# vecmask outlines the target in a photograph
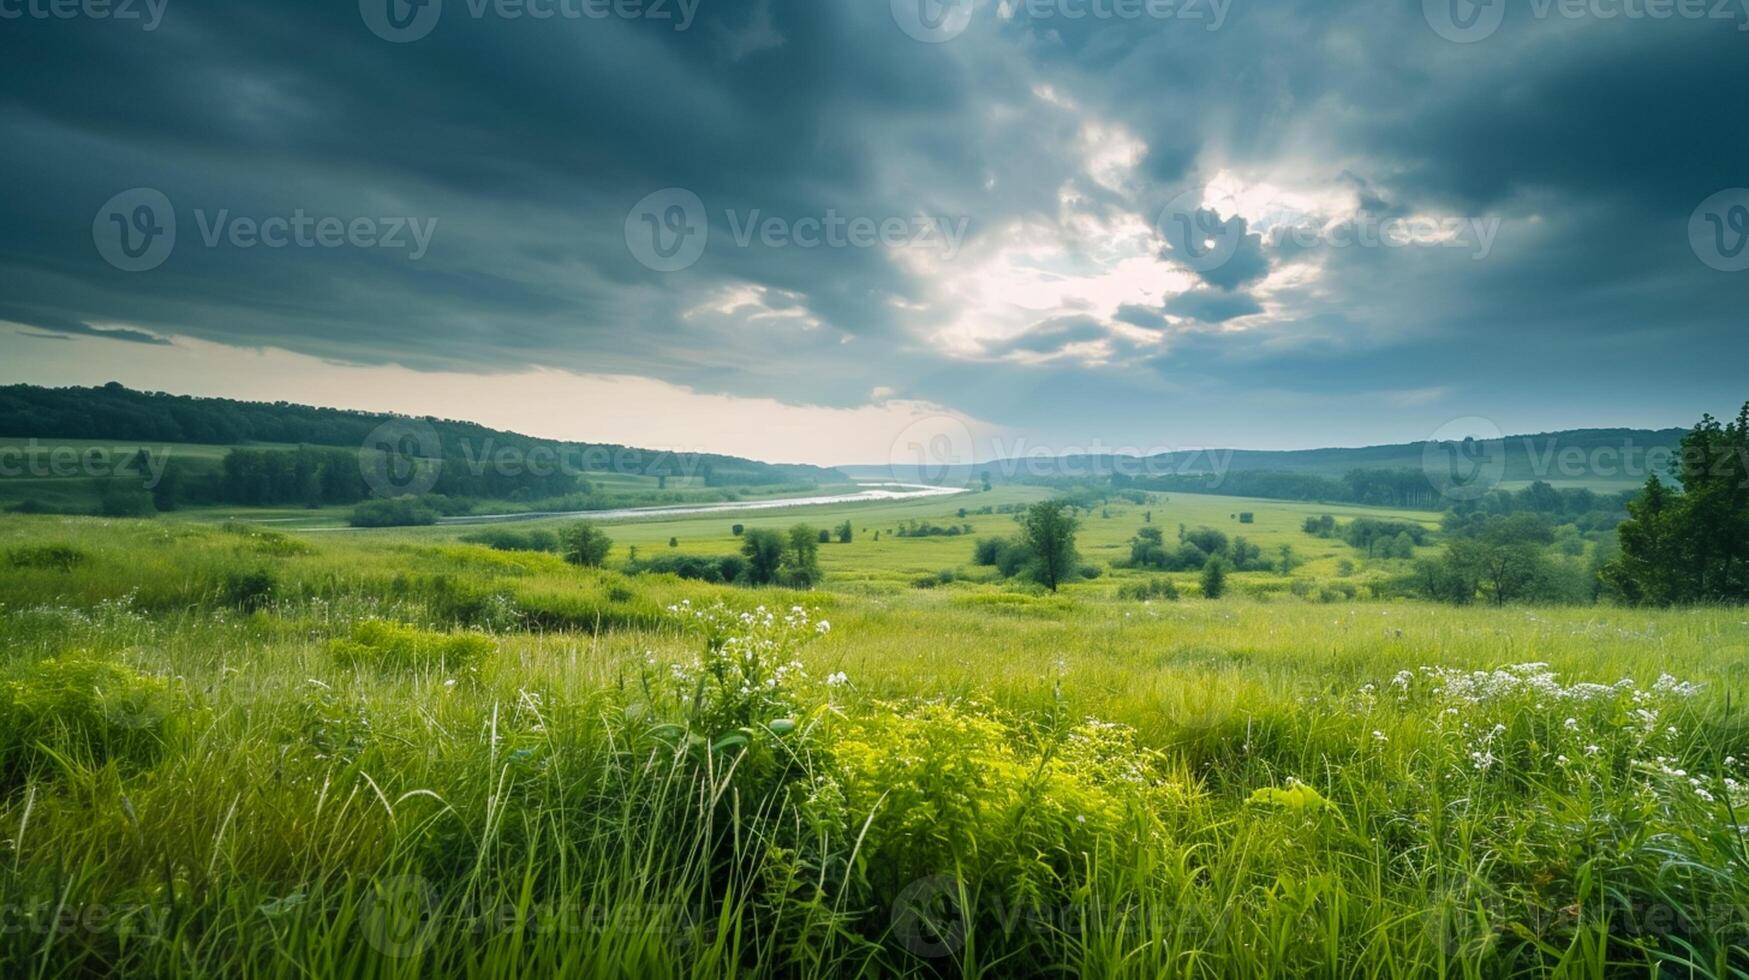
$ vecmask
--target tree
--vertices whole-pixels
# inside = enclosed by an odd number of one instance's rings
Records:
[[[786,549],[784,538],[774,529],[756,528],[744,533],[741,553],[747,560],[746,572],[749,582],[754,585],[768,585],[776,581],[785,556]]]
[[[732,535],[736,537],[741,537],[746,529],[743,524],[736,524],[732,526]]]
[[[1227,569],[1225,560],[1220,555],[1211,555],[1204,566],[1201,578],[1201,587],[1204,597],[1211,600],[1218,600],[1227,592]]]
[[[827,532],[817,532],[810,526],[803,524],[792,527],[788,534],[788,545],[781,563],[781,581],[787,585],[804,588],[813,586],[821,576],[818,561],[818,546],[822,538],[829,540]]]
[[[854,536],[854,529],[851,521],[847,520],[837,526],[836,530],[838,542],[842,544],[848,544],[852,543]]]
[[[1138,530],[1130,543],[1130,563],[1133,568],[1165,568],[1168,563],[1168,554],[1164,546],[1162,533],[1158,527],[1147,526]]]
[[[604,563],[612,546],[611,538],[587,520],[571,524],[561,532],[561,554],[568,563],[582,567],[597,568]]]
[[[1067,512],[1068,502],[1056,500],[1034,504],[1021,518],[1021,542],[1032,553],[1035,578],[1053,592],[1057,591],[1063,580],[1073,573],[1078,560],[1075,544],[1078,521]]]
[[[1617,527],[1622,554],[1603,568],[1607,584],[1630,602],[1660,605],[1712,602],[1741,603],[1749,600],[1749,403],[1745,405],[1733,423],[1722,424],[1708,414],[1683,438],[1673,473],[1683,492],[1676,496],[1653,474],[1639,497],[1627,504],[1629,518]]]
[[[671,537],[669,540],[669,548],[676,548],[680,545],[677,537]]]

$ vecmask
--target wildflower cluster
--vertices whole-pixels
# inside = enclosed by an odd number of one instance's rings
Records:
[[[1707,803],[1713,801],[1712,783],[1681,768],[1675,760],[1682,755],[1683,734],[1677,720],[1701,687],[1664,674],[1648,687],[1626,678],[1610,684],[1584,682],[1566,683],[1544,663],[1527,663],[1490,670],[1465,671],[1439,667],[1399,672],[1386,686],[1402,710],[1427,716],[1458,751],[1459,765],[1477,772],[1546,770],[1577,778],[1607,772],[1635,773],[1661,792],[1684,789]]]
[[[796,690],[807,678],[797,653],[805,643],[830,631],[830,622],[816,619],[800,605],[780,614],[762,605],[750,612],[737,612],[721,604],[696,609],[686,600],[668,609],[704,639],[703,650],[692,663],[672,666],[672,678],[682,702],[690,714],[696,730],[717,735],[791,718],[797,710]],[[843,675],[834,675],[833,682],[844,683]]]

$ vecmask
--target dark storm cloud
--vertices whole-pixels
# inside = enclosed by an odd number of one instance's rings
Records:
[[[710,391],[842,406],[883,385],[1016,427],[1108,418],[1180,419],[1197,400],[1233,399],[1233,425],[1278,429],[1296,397],[1310,419],[1331,399],[1449,390],[1424,415],[1472,414],[1466,398],[1527,414],[1738,399],[1718,365],[1743,361],[1749,276],[1710,270],[1688,246],[1689,215],[1712,193],[1748,183],[1749,129],[1735,103],[1749,34],[1712,20],[1537,19],[1515,6],[1494,37],[1455,45],[1430,29],[1420,2],[1234,1],[1220,23],[1017,14],[983,3],[964,37],[922,44],[898,30],[886,2],[701,2],[687,31],[663,21],[473,18],[468,0],[452,0],[427,38],[390,45],[366,29],[356,4],[178,0],[150,33],[115,22],[0,21],[0,317],[51,332],[153,343],[170,334],[427,370],[509,370],[530,364],[652,376]],[[948,290],[1016,226],[1127,216],[1152,227],[1166,205],[1225,171],[1247,181],[1352,192],[1362,220],[1441,214],[1499,222],[1487,255],[1434,247],[1347,247],[1272,237],[1267,225],[1227,216],[1239,239],[1231,260],[1189,273],[1207,284],[1151,304],[1049,311],[1017,338],[976,344],[990,355],[1047,354],[1102,341],[1105,363],[1036,365],[947,356],[932,332],[961,317]],[[93,247],[93,218],[120,190],[157,188],[175,207],[177,247],[148,272],[118,270]],[[829,217],[966,222],[963,253],[736,239],[751,222],[775,219],[789,232]],[[640,263],[626,243],[627,212],[648,194],[675,186],[696,193],[710,240],[691,266],[665,274]],[[428,248],[236,246],[231,223],[301,216],[428,226]],[[1162,313],[1212,325],[1247,317],[1245,330],[1174,332],[1158,348],[1122,342],[1112,324],[1163,329]],[[1134,170],[1093,180],[1091,160],[1119,127],[1141,142]],[[1049,389],[1056,409],[1042,410],[1017,393]]]
[[[1221,323],[1229,320],[1262,312],[1262,308],[1252,296],[1242,292],[1228,292],[1204,289],[1179,294],[1168,301],[1165,307],[1166,313],[1209,323]]]

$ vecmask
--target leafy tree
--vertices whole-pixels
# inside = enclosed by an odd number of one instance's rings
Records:
[[[810,526],[803,524],[792,527],[788,533],[788,545],[782,561],[780,579],[787,585],[804,588],[812,586],[822,577],[818,562],[818,546],[821,540],[830,540],[827,532],[818,532]]]
[[[1147,526],[1138,530],[1130,543],[1130,566],[1137,568],[1165,568],[1169,562],[1169,555],[1164,546],[1162,532],[1158,527]]]
[[[1219,555],[1211,555],[1203,568],[1201,579],[1201,589],[1205,598],[1212,600],[1220,599],[1227,592],[1227,570],[1226,561]]]
[[[785,557],[786,549],[784,536],[775,530],[764,528],[756,528],[743,533],[741,553],[747,562],[746,573],[749,582],[754,585],[767,585],[776,582]]]
[[[848,544],[852,543],[854,536],[854,529],[851,521],[847,520],[837,526],[836,531],[838,542],[842,544]],[[962,509],[961,515],[963,518],[964,514]]]
[[[561,532],[561,554],[567,562],[582,567],[597,568],[604,563],[612,546],[612,540],[595,525],[586,520],[570,525]]]
[[[1053,592],[1057,591],[1062,581],[1073,573],[1078,561],[1075,545],[1078,522],[1068,511],[1068,504],[1060,499],[1034,504],[1021,518],[1021,541],[1032,554],[1034,577]]]
[[[1603,569],[1605,581],[1627,601],[1654,605],[1749,602],[1749,406],[1745,405],[1733,423],[1722,424],[1708,414],[1682,441],[1674,470],[1682,494],[1674,494],[1653,474],[1639,497],[1626,505],[1630,517],[1618,527],[1621,555]]]

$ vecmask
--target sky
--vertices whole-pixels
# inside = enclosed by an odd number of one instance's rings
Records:
[[[531,434],[830,465],[900,461],[918,445],[947,439],[972,456],[1234,447],[1276,449],[1413,441],[1478,422],[1509,433],[1606,426],[1668,427],[1733,413],[1749,393],[1749,130],[1741,68],[1749,54],[1749,0],[396,0],[0,0],[0,382],[131,387],[466,418]]]

